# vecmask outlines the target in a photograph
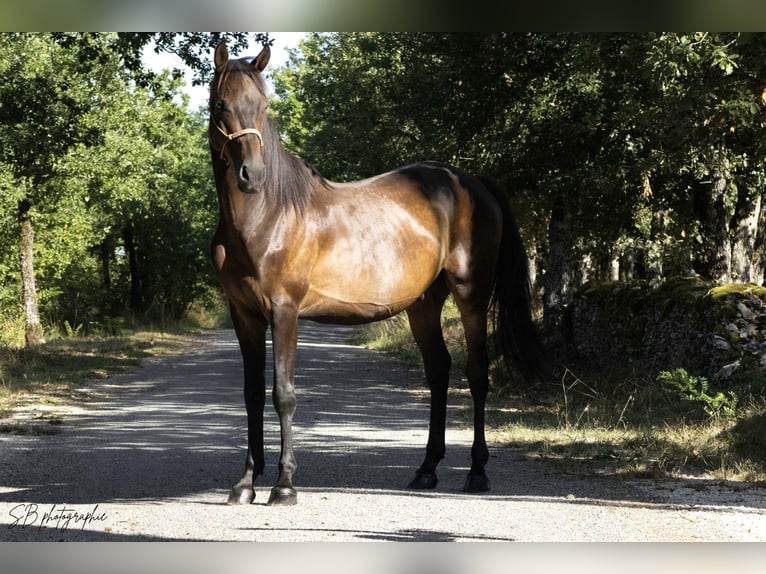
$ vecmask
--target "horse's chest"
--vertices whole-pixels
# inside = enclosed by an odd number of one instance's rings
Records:
[[[241,251],[222,242],[214,242],[211,249],[211,259],[219,281],[228,298],[250,308],[254,304],[266,311],[266,306],[259,271],[252,263],[249,258],[241,256]]]

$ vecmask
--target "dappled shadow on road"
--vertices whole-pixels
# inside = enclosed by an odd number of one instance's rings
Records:
[[[150,360],[134,372],[93,383],[93,395],[83,416],[66,421],[60,434],[42,437],[17,436],[0,438],[0,503],[79,504],[140,501],[150,503],[211,491],[219,492],[221,503],[243,469],[245,450],[245,418],[241,386],[241,359],[234,335],[228,331],[205,336],[199,346],[182,355]],[[423,392],[420,373],[346,343],[348,329],[302,323],[296,381],[298,405],[295,421],[295,442],[299,468],[296,479],[297,489],[318,490],[393,491],[402,496],[431,497],[435,494],[407,491],[405,487],[422,458],[427,435],[428,394]],[[492,494],[478,497],[483,500],[543,500],[550,502],[613,505],[655,505],[656,498],[623,482],[607,478],[560,477],[552,481],[543,468],[512,449],[494,448],[488,469],[493,482]],[[438,496],[471,497],[460,492],[469,464],[470,430],[460,429],[453,419],[448,434],[448,455],[439,468]],[[258,481],[259,491],[267,490],[276,477],[279,442],[278,424],[269,401],[266,410],[267,471]],[[434,540],[449,539],[450,533],[430,532],[359,532],[358,537],[382,540],[405,539]],[[119,536],[99,533],[105,541]]]
[[[232,332],[220,332],[187,354],[148,361],[137,371],[92,383],[92,396],[83,415],[66,420],[60,433],[52,436],[2,436],[0,502],[89,503],[106,501],[166,499],[214,489],[227,490],[242,472],[246,442],[245,415],[242,397],[241,357]],[[405,369],[375,363],[373,353],[346,344],[347,330],[318,327],[302,330],[297,378],[299,408],[295,418],[297,454],[301,468],[299,484],[315,486],[373,486],[407,483],[422,454],[427,423],[427,397],[397,385],[404,378],[414,387],[417,378]],[[269,401],[266,408],[267,475],[259,481],[266,485],[276,473],[279,439],[277,420]]]
[[[60,434],[47,437],[13,437],[5,441],[1,462],[12,456],[11,477],[4,477],[3,486],[19,489],[1,494],[0,500],[21,501],[87,503],[124,499],[162,498],[182,495],[197,489],[207,489],[222,485],[213,470],[225,466],[236,450],[241,415],[232,394],[236,392],[225,374],[236,369],[237,357],[228,337],[217,337],[208,348],[198,348],[184,355],[149,361],[141,369],[103,381],[94,382],[84,415],[66,421]]]

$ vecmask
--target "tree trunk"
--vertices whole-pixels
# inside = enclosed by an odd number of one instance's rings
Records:
[[[552,211],[551,220],[549,226],[549,251],[545,266],[543,304],[543,322],[545,329],[551,332],[559,325],[564,306],[571,301],[573,277],[573,258],[571,254],[572,247],[570,223],[562,207],[555,207]]]
[[[701,221],[705,242],[699,250],[696,265],[699,274],[718,283],[728,283],[731,279],[731,242],[729,233],[730,229],[728,211],[726,207],[726,194],[728,183],[724,175],[719,168],[714,168],[711,172],[711,184],[703,190],[701,204]]]
[[[586,253],[579,256],[576,269],[576,275],[574,278],[574,283],[573,287],[578,287],[586,283],[595,276],[599,275],[597,268],[594,274],[594,263],[592,254]]]
[[[18,205],[18,221],[20,237],[20,248],[19,253],[22,284],[22,299],[25,315],[25,343],[28,348],[39,345],[44,342],[42,326],[40,320],[38,306],[38,299],[36,289],[33,257],[34,247],[34,232],[30,216],[31,205],[29,199],[22,199]]]
[[[528,249],[528,274],[530,286],[533,293],[536,291],[538,277],[537,276],[538,254],[537,246],[532,242]]]
[[[760,194],[750,194],[743,190],[739,195],[734,220],[732,224],[733,234],[731,252],[731,277],[733,281],[745,283],[759,281],[759,276],[755,250],[758,233],[758,222],[760,218],[762,199]]]
[[[664,258],[664,246],[667,235],[667,225],[668,219],[666,211],[660,210],[652,213],[652,218],[650,232],[650,237],[645,249],[645,268],[646,276],[650,284],[654,286],[658,285],[663,280],[664,274],[663,260]]]
[[[128,224],[123,231],[123,238],[125,242],[125,247],[129,265],[130,277],[130,298],[129,305],[131,310],[135,312],[140,310],[141,304],[141,287],[138,268],[137,257],[134,239],[134,233],[132,225]]]
[[[636,263],[636,256],[634,244],[631,240],[631,242],[625,251],[619,268],[619,279],[625,281],[630,281],[634,279]]]
[[[760,285],[764,285],[766,272],[766,209],[763,204],[763,194],[761,195],[762,207],[760,213],[757,229],[761,231],[755,238],[753,280],[753,282]]]
[[[615,282],[620,280],[620,256],[621,254],[620,249],[616,243],[611,246],[609,250],[608,276],[609,280]]]
[[[111,243],[108,239],[104,239],[100,245],[99,252],[101,263],[102,284],[106,292],[111,291],[110,263],[111,255],[113,250]]]

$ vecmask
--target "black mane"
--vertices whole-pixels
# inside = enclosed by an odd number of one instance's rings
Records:
[[[267,171],[266,188],[273,198],[283,207],[293,206],[300,212],[302,212],[315,190],[317,181],[324,189],[329,187],[327,182],[316,169],[301,158],[294,156],[283,147],[276,123],[272,118],[266,117],[263,122],[264,156]]]

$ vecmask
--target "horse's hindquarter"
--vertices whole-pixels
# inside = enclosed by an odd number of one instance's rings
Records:
[[[435,203],[412,182],[397,175],[388,175],[366,183],[338,185],[324,194],[320,207],[311,217],[318,217],[317,250],[309,278],[309,288],[301,306],[301,315],[319,320],[347,322],[363,322],[390,316],[406,308],[424,293],[441,271],[449,246],[449,210]]]

